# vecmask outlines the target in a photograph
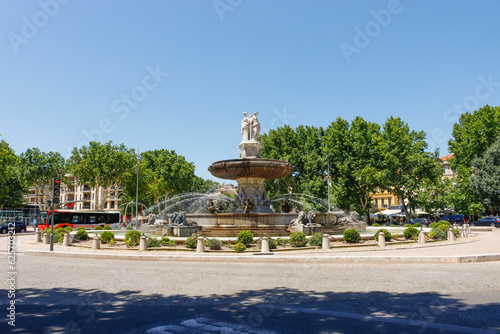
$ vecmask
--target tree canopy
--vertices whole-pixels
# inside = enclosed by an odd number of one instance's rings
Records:
[[[18,165],[19,160],[14,151],[3,139],[0,142],[0,207],[14,207],[19,206],[22,202],[22,197],[24,193],[22,176],[19,170]]]
[[[491,107],[487,105],[472,113],[463,113],[460,117],[458,123],[454,124],[452,132],[452,139],[449,140],[449,150],[455,157],[453,162],[455,167],[459,165],[470,167],[474,159],[482,157],[484,153],[496,140],[500,135],[500,107]]]
[[[471,183],[471,187],[481,201],[486,207],[490,213],[497,214],[500,212],[500,136],[485,152],[482,157],[474,159],[472,163],[473,169],[473,173],[470,179]]]

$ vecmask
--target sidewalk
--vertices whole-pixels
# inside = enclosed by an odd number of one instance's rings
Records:
[[[34,235],[17,235],[17,251],[29,256],[46,256],[121,260],[154,261],[215,262],[275,263],[327,264],[332,263],[460,263],[473,262],[500,261],[500,229],[490,232],[477,232],[468,238],[459,238],[454,244],[446,241],[435,243],[427,243],[423,245],[411,244],[381,248],[377,246],[349,249],[334,247],[327,252],[320,249],[288,252],[277,252],[269,254],[253,253],[201,253],[173,251],[149,251],[145,252],[125,250],[109,250],[103,249],[94,251],[88,248],[66,247],[55,245],[54,251],[50,252],[47,245],[33,243]],[[6,249],[6,238],[0,238],[1,249]]]

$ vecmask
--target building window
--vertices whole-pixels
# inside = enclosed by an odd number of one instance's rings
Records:
[[[383,197],[381,200],[381,206],[384,207],[385,205],[385,200]]]
[[[378,199],[374,199],[375,208],[376,206],[378,209]]]
[[[113,201],[114,202],[110,202],[110,207],[111,209],[115,208],[115,202]]]
[[[388,205],[390,208],[392,200],[390,197],[388,200]]]

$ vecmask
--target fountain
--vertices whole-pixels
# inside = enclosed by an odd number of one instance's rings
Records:
[[[261,158],[261,151],[263,144],[258,141],[260,130],[260,125],[257,112],[250,116],[245,113],[241,124],[242,142],[238,145],[241,151],[239,159],[224,160],[215,162],[208,168],[209,172],[216,177],[228,180],[235,180],[238,184],[238,191],[234,200],[232,200],[233,210],[229,213],[222,213],[221,207],[215,205],[213,195],[190,194],[178,197],[181,202],[200,196],[207,199],[207,204],[203,213],[187,213],[183,225],[171,222],[156,224],[156,228],[150,227],[142,227],[140,231],[166,235],[173,232],[173,236],[185,237],[195,232],[207,237],[235,237],[241,230],[250,230],[256,236],[287,236],[290,232],[299,231],[309,235],[317,232],[336,233],[341,232],[347,228],[355,228],[362,231],[367,225],[354,219],[339,219],[344,213],[334,212],[290,212],[292,208],[287,197],[282,208],[285,213],[276,213],[272,210],[271,203],[280,199],[269,200],[265,190],[265,181],[282,178],[288,176],[293,172],[294,166],[285,161]]]

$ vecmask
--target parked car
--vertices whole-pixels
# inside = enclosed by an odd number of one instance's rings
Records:
[[[454,215],[446,215],[440,218],[442,219],[439,220],[442,220],[450,222],[452,224],[456,223],[460,225],[466,222],[465,217],[463,214],[456,214]]]
[[[493,223],[495,227],[500,227],[500,217],[498,216],[488,216],[482,218],[477,221],[471,223],[471,226],[491,226]]]
[[[411,224],[419,223],[423,225],[424,226],[428,226],[430,224],[430,220],[426,218],[416,218],[411,221]]]
[[[27,229],[26,224],[22,221],[7,221],[1,224],[0,225],[0,233],[3,234],[7,234],[10,229],[14,228],[16,233],[17,232],[24,233]]]

